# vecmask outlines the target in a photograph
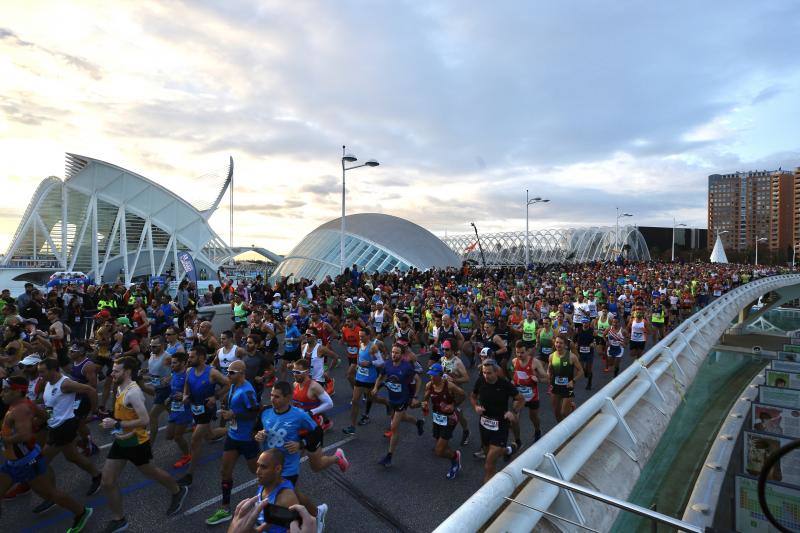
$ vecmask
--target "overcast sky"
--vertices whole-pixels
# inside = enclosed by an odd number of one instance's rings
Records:
[[[224,168],[229,154],[235,159],[235,245],[257,244],[285,254],[307,232],[340,213],[342,143],[362,159],[377,158],[382,166],[348,172],[348,212],[380,212],[406,217],[438,234],[468,232],[471,220],[484,232],[524,229],[525,189],[552,202],[531,207],[531,228],[614,224],[616,205],[634,214],[634,224],[671,226],[673,216],[692,226],[705,227],[708,173],[800,167],[800,1],[710,1],[632,2],[620,1],[386,2],[245,1],[203,2],[5,2],[0,23],[0,248],[4,251],[38,182],[48,175],[64,176],[64,152],[88,155],[136,171],[199,203],[214,197],[219,183],[204,174]],[[228,205],[215,213],[211,224],[228,240]]]

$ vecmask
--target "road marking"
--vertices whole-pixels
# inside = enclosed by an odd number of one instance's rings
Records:
[[[112,442],[98,446],[98,449],[102,450],[111,447],[114,441],[112,439]],[[169,426],[165,425],[158,428],[159,433],[160,432],[164,430]]]
[[[209,506],[221,501],[222,497],[223,496],[219,495],[207,500],[187,510],[183,514],[187,516],[195,513]],[[253,479],[232,489],[231,494],[235,494],[253,486],[257,483],[257,479]],[[354,439],[356,436],[351,436],[324,447],[323,451],[327,451],[341,446]],[[302,463],[308,460],[308,456],[304,455],[300,462]]]

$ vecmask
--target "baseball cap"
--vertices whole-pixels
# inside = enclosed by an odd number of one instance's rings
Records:
[[[130,327],[131,325],[131,323],[128,317],[118,317],[116,321],[117,324],[121,324],[126,325]]]
[[[29,324],[38,325],[38,320],[34,318],[28,318],[23,321],[23,324]]]
[[[273,294],[273,298],[279,297],[277,298],[281,297],[281,294],[279,292],[277,292]]]
[[[493,356],[494,353],[492,349],[488,347],[485,347],[481,350],[480,355],[482,357],[486,357]]]
[[[103,309],[94,316],[95,320],[96,319],[100,318],[107,319],[111,318],[111,313],[107,310]]]
[[[38,353],[34,353],[27,356],[20,361],[20,364],[24,366],[34,366],[39,364],[43,359]]]
[[[452,348],[452,344],[451,344],[450,340],[445,340],[442,344],[442,348],[444,349],[448,349]]]
[[[438,363],[434,363],[430,368],[427,373],[428,375],[435,376],[442,376],[444,372],[442,365]]]

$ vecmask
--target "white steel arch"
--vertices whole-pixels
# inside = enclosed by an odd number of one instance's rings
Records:
[[[599,227],[556,229],[546,229],[528,232],[529,256],[531,263],[606,261],[613,260],[621,254],[626,258],[638,261],[651,260],[646,241],[635,226],[623,226],[618,231],[613,227]],[[482,247],[487,266],[523,266],[525,259],[525,232],[504,232],[480,235],[480,247],[475,236],[468,234],[445,237],[443,242],[465,260],[470,260],[482,264],[480,248]]]

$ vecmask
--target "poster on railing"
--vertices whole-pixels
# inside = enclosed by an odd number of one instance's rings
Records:
[[[785,361],[796,362],[800,361],[800,353],[797,353],[789,351],[778,351],[778,360]]]
[[[745,431],[744,435],[743,458],[744,470],[747,474],[758,476],[762,469],[767,457],[782,446],[792,442],[792,439],[785,438],[775,435]],[[782,457],[779,463],[772,467],[767,480],[781,482],[800,488],[800,450],[796,450]]]
[[[759,388],[758,402],[784,407],[787,407],[796,409],[800,409],[800,391],[781,387],[761,385]]]
[[[776,387],[800,390],[800,373],[776,371],[768,369],[765,373],[765,381],[766,385]]]
[[[790,352],[800,354],[800,345],[792,344],[784,344],[783,347],[783,351],[788,352]]]
[[[737,475],[735,481],[736,500],[735,507],[735,519],[736,531],[744,533],[757,532],[772,532],[776,530],[767,520],[762,511],[758,500],[757,479],[746,476]],[[765,494],[767,505],[779,524],[793,531],[800,529],[800,490],[773,482],[766,482]]]
[[[785,360],[773,360],[770,367],[771,369],[780,371],[789,372],[800,372],[800,362]]]
[[[761,404],[755,402],[751,404],[752,417],[751,415],[751,430],[771,433],[792,438],[800,438],[800,410],[791,409],[783,407]]]

